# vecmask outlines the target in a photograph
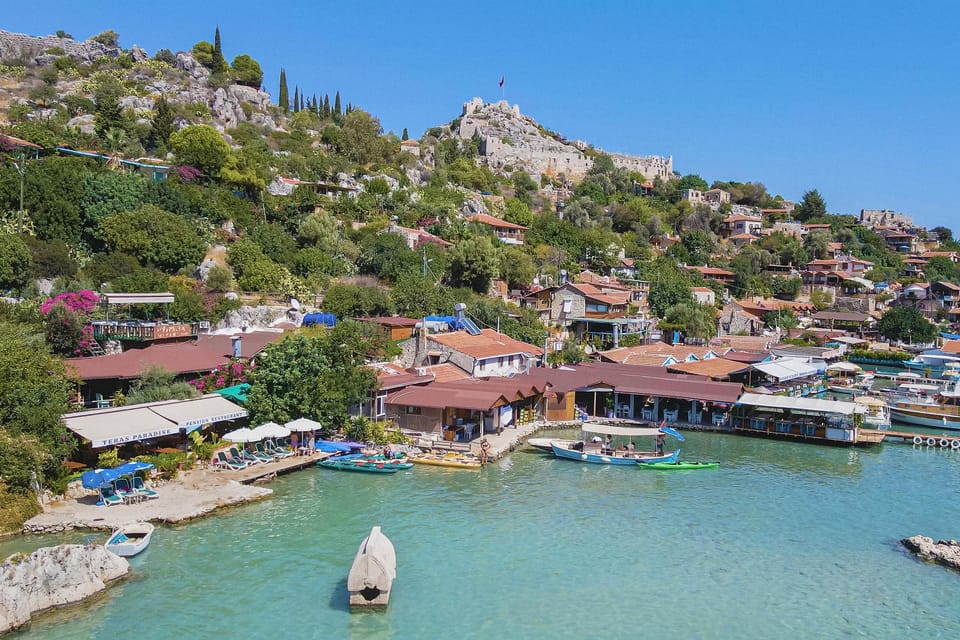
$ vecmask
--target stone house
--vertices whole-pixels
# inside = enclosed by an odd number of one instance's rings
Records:
[[[732,236],[740,234],[748,234],[756,236],[761,230],[763,225],[761,217],[741,215],[731,215],[724,219],[725,228],[727,235]]]
[[[692,290],[692,294],[695,301],[700,304],[710,305],[713,306],[716,302],[716,296],[714,291],[707,287],[694,287]]]

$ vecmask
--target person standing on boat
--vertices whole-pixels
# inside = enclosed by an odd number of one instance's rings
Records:
[[[606,452],[609,453],[612,451],[612,436],[608,434],[606,437],[606,439],[603,447]]]
[[[665,437],[665,433],[659,432],[656,437],[656,447],[657,455],[663,455],[664,453]]]

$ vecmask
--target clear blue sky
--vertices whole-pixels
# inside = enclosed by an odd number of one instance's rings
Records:
[[[219,24],[226,58],[247,52],[264,66],[266,89],[276,95],[280,66],[286,67],[291,94],[295,83],[312,95],[340,91],[343,98],[380,118],[385,129],[419,136],[425,129],[458,116],[463,102],[474,96],[500,100],[499,77],[505,76],[505,97],[549,128],[613,152],[673,155],[676,170],[714,180],[762,181],[771,192],[798,201],[806,189],[819,188],[831,212],[857,214],[861,208],[888,208],[910,213],[919,224],[960,229],[954,207],[958,170],[960,91],[958,80],[960,4],[948,2],[904,3],[884,0],[831,2],[699,1],[512,2],[497,0],[470,3],[317,1],[146,3],[48,0],[39,11],[26,2],[6,3],[0,28],[41,36],[61,28],[83,39],[110,27],[119,33],[123,47],[139,44],[152,54],[159,48],[188,51],[196,40],[213,40],[214,27]]]

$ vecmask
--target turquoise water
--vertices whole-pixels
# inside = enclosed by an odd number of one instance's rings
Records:
[[[584,465],[521,449],[481,472],[418,467],[392,476],[354,474],[314,468],[276,479],[273,498],[182,526],[159,528],[149,549],[131,562],[138,577],[111,590],[94,602],[43,617],[16,638],[398,638],[643,638],[668,632],[682,638],[960,638],[960,574],[918,562],[899,550],[897,539],[914,534],[960,538],[960,453],[895,444],[861,451],[694,432],[683,445],[686,459],[720,459],[720,470],[662,472]],[[373,524],[381,524],[398,551],[398,576],[389,608],[385,612],[349,613],[345,588],[346,576],[358,543]],[[0,544],[0,555],[63,539],[22,538]]]

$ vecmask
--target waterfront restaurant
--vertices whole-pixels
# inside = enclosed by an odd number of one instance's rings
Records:
[[[883,432],[861,429],[865,407],[852,402],[744,393],[731,410],[731,427],[735,432],[747,435],[852,446],[877,444],[884,438]]]
[[[691,424],[723,424],[728,409],[738,398],[743,388],[742,384],[710,381],[694,376],[669,374],[659,367],[654,367],[605,363],[589,363],[571,367],[532,370],[528,376],[548,383],[545,413],[548,419],[556,421],[575,420],[577,406],[588,415],[657,422],[685,422]]]
[[[497,432],[504,428],[541,419],[543,415],[542,401],[546,385],[522,375],[511,378],[470,379],[450,382],[437,382],[422,386],[411,386],[389,393],[386,398],[386,416],[404,431],[440,435],[444,440],[467,442],[486,433]]]

